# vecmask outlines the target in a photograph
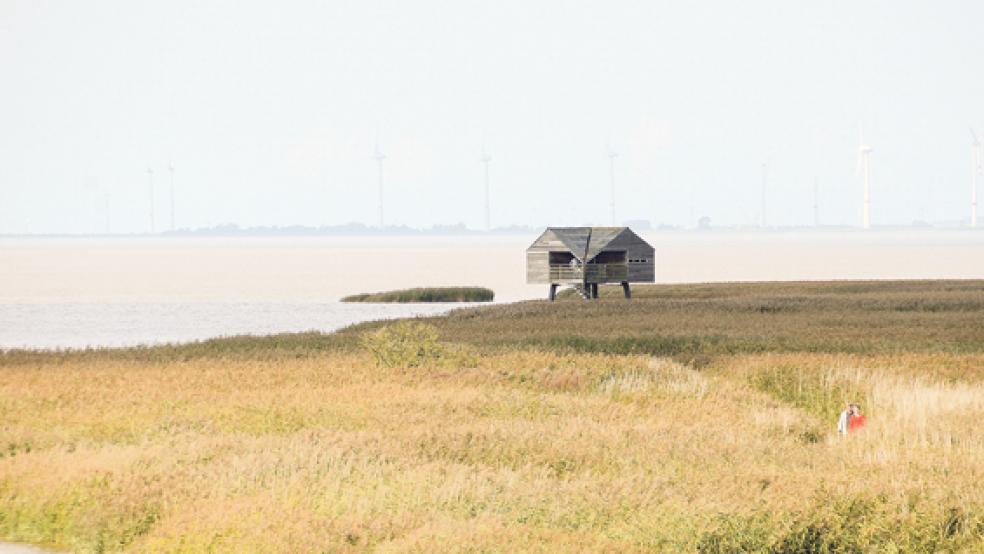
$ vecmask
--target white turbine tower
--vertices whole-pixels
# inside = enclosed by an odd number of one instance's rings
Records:
[[[973,139],[972,148],[972,178],[971,211],[971,217],[970,224],[971,228],[977,228],[977,194],[978,176],[982,174],[982,163],[984,163],[984,148],[981,141],[971,127],[970,131]]]
[[[377,141],[374,147],[373,159],[377,162],[378,172],[378,189],[379,193],[378,202],[378,208],[379,226],[381,230],[384,226],[384,192],[383,169],[383,162],[387,157],[381,152]]]
[[[819,208],[819,195],[818,191],[819,187],[819,180],[816,176],[814,180],[813,191],[813,211],[814,227],[820,227]]]
[[[91,225],[91,231],[94,235],[98,233],[99,198],[99,186],[97,177],[93,175],[87,175],[83,180],[83,187],[87,200],[91,199],[90,213]]]
[[[175,224],[175,207],[174,184],[174,166],[170,162],[168,166],[169,178],[170,214],[170,230],[173,231],[176,229]]]
[[[871,227],[870,212],[870,193],[869,170],[869,156],[873,149],[864,143],[863,134],[863,126],[859,133],[858,162],[857,171],[861,173],[863,181],[863,204],[862,225],[863,229],[867,230]]]
[[[767,225],[767,205],[766,201],[767,189],[767,185],[769,162],[768,161],[761,163],[761,174],[762,178],[761,193],[761,228],[765,229]]]
[[[149,213],[150,233],[155,233],[155,218],[154,191],[153,170],[149,166],[147,169],[149,190]]]
[[[615,201],[615,160],[618,156],[618,153],[613,150],[609,144],[607,150],[607,154],[610,161],[610,210],[611,224],[615,227],[617,224],[616,220]]]
[[[489,165],[491,160],[491,156],[486,151],[484,143],[482,147],[482,152],[480,160],[484,166],[484,177],[485,213],[485,227],[486,231],[491,231],[490,214],[490,180]]]
[[[110,193],[107,192],[102,195],[102,204],[104,216],[104,231],[106,235],[110,234]]]

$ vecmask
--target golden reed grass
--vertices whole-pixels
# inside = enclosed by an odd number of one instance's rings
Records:
[[[384,369],[365,355],[330,355],[291,362],[244,363],[210,359],[150,366],[106,361],[5,368],[2,388],[5,455],[0,461],[0,524],[6,537],[75,550],[234,550],[238,551],[409,550],[692,550],[719,514],[806,510],[820,483],[838,494],[886,495],[901,507],[964,506],[969,514],[984,502],[979,482],[984,474],[984,386],[979,382],[934,382],[893,374],[893,359],[814,358],[807,355],[741,357],[699,373],[668,360],[590,355],[569,356],[529,351],[483,358],[475,368]],[[868,429],[854,437],[835,437],[831,423],[756,391],[740,376],[780,363],[856,368],[871,385]],[[807,442],[802,434],[819,428],[822,440]]]

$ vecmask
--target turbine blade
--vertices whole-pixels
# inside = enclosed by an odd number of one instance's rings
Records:
[[[976,145],[980,145],[981,143],[973,128],[971,126],[969,129],[973,139],[974,144]]]

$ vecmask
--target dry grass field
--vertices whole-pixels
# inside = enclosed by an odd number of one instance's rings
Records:
[[[395,552],[632,551],[735,552],[984,552],[984,308],[984,282],[746,284],[638,287],[629,304],[611,294],[594,303],[572,298],[470,309],[414,324],[365,324],[331,335],[306,334],[220,340],[181,346],[61,353],[7,352],[0,356],[0,537],[75,551]],[[847,399],[861,402],[870,421],[865,429],[846,438],[835,435],[835,417]]]

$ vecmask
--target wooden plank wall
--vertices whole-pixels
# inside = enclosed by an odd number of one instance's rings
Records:
[[[630,230],[626,230],[613,240],[604,250],[626,250],[628,260],[644,259],[646,262],[629,262],[628,267],[628,282],[655,282],[655,249],[640,237]]]
[[[549,283],[549,251],[545,250],[533,251],[528,249],[526,266],[527,270],[527,284],[542,284]]]

